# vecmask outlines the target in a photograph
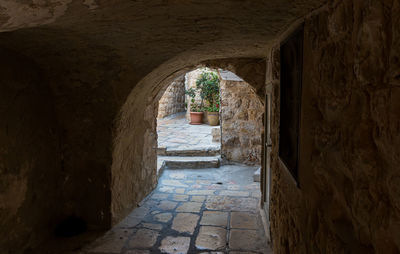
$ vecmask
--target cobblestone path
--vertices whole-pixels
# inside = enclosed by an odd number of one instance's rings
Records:
[[[255,168],[233,165],[216,169],[174,170],[169,169],[165,170],[155,191],[136,209],[124,220],[110,231],[103,237],[90,246],[89,250],[83,253],[111,253],[134,254],[163,253],[263,253],[271,253],[266,242],[261,220],[258,210],[260,196],[259,183],[252,182],[252,175]]]
[[[218,128],[220,127],[214,127],[206,124],[200,125],[190,125],[186,119],[184,113],[179,113],[174,115],[164,118],[157,120],[158,147],[163,147],[168,149],[181,150],[198,150],[210,148],[220,148],[220,142],[212,142],[211,128]]]

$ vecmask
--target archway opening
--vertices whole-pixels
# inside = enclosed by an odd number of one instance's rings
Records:
[[[190,88],[190,79],[195,82],[198,78],[196,72],[201,75],[204,69],[191,71],[182,77],[182,73],[176,74],[172,82],[162,83],[157,95],[149,98],[145,116],[149,119],[150,124],[144,135],[145,140],[143,149],[147,150],[150,143],[157,148],[157,153],[145,154],[145,159],[155,160],[156,156],[183,157],[184,166],[175,164],[165,165],[157,173],[158,184],[154,190],[139,203],[139,208],[135,209],[111,231],[92,245],[92,250],[99,252],[110,251],[110,241],[114,241],[115,231],[133,229],[128,235],[119,235],[125,242],[124,246],[130,250],[146,250],[150,252],[169,252],[173,250],[192,253],[206,249],[217,251],[267,251],[266,239],[259,212],[260,198],[261,194],[259,182],[254,182],[253,173],[261,163],[261,133],[263,129],[262,116],[264,112],[263,104],[249,84],[234,73],[217,68],[216,69],[221,88],[219,102],[220,127],[218,129],[222,142],[216,165],[205,167],[202,160],[193,163],[193,157],[210,157],[208,156],[192,156],[193,149],[177,150],[181,146],[189,145],[192,140],[181,139],[184,144],[179,144],[179,137],[175,137],[179,131],[173,132],[171,139],[163,139],[161,142],[178,143],[175,147],[156,147],[161,141],[155,137],[164,138],[163,133],[156,129],[156,116],[165,116],[167,111],[173,114],[161,119],[169,120],[178,118],[188,125],[190,120],[186,120],[186,113],[182,109],[182,89],[176,86],[186,83],[185,91]],[[175,108],[164,104],[161,111],[159,102],[166,102],[163,94],[172,97],[171,104],[176,104]],[[212,128],[207,123],[200,125],[209,128],[208,136],[212,138]],[[204,155],[216,150],[205,147]],[[182,126],[175,122],[175,126],[182,133]],[[190,102],[187,107],[190,111]]]

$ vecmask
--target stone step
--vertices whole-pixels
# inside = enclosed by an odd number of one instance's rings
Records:
[[[171,156],[158,156],[158,171],[159,171],[165,168],[176,169],[190,169],[211,168],[219,168],[220,164],[220,156],[207,156],[191,157]]]
[[[185,150],[179,149],[175,149],[162,147],[158,147],[157,152],[158,156],[178,156],[189,157],[197,156],[195,157],[204,156],[216,156],[220,154],[220,147],[206,147],[202,148],[202,147],[190,149],[183,149]]]

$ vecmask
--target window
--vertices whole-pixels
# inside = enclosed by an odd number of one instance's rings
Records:
[[[285,165],[298,184],[298,171],[299,149],[299,137],[300,123],[301,105],[302,83],[303,57],[303,25],[293,33],[285,42],[281,44],[280,51],[280,111],[279,156],[281,160]]]

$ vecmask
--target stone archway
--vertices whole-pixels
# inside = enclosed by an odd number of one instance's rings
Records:
[[[257,58],[256,59],[246,58],[233,58],[231,59],[225,59],[204,61],[194,66],[183,67],[174,71],[168,70],[172,64],[165,64],[165,70],[161,67],[148,75],[133,89],[127,100],[121,110],[117,124],[115,135],[113,157],[111,189],[111,199],[112,221],[115,223],[127,215],[155,186],[157,182],[156,165],[156,153],[157,149],[156,128],[156,121],[157,103],[165,90],[172,81],[190,70],[202,66],[225,69],[236,73],[249,83],[259,95],[264,93],[265,65],[265,60]]]

